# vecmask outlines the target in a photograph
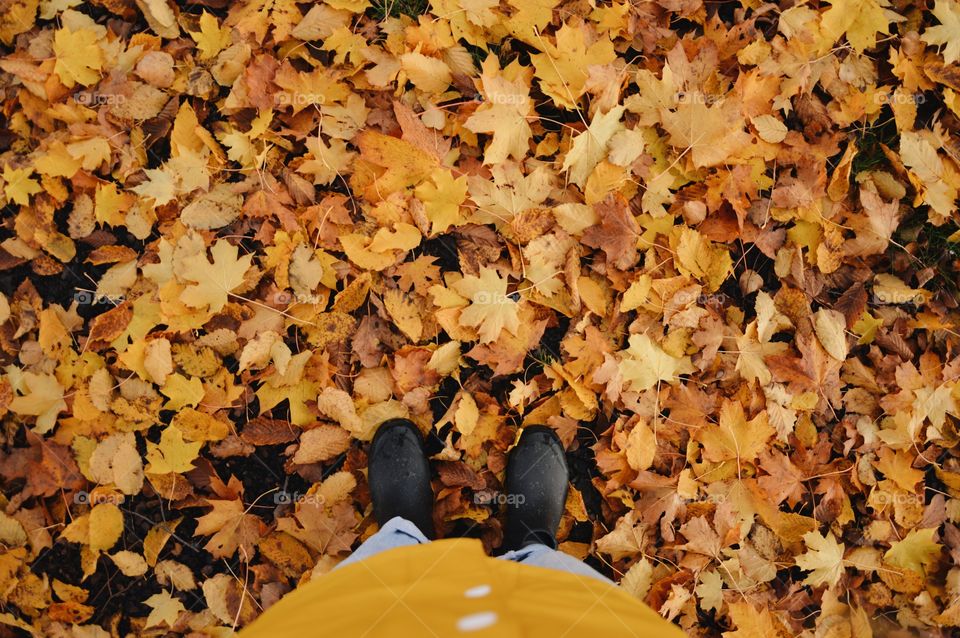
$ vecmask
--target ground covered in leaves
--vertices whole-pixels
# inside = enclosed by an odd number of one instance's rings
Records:
[[[3,0],[0,4],[0,488],[0,636],[229,635],[302,581],[321,576],[375,530],[365,478],[367,444],[376,425],[388,417],[410,417],[424,429],[435,463],[436,521],[443,535],[472,535],[494,549],[501,539],[504,457],[524,424],[548,423],[568,445],[573,485],[560,535],[563,550],[583,558],[692,635],[742,638],[954,635],[960,625],[960,510],[957,197],[960,184],[960,4],[955,0],[716,1],[528,0],[198,0]]]

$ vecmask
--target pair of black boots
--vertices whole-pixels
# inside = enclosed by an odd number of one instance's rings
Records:
[[[537,425],[524,428],[519,441],[509,454],[505,486],[507,517],[502,550],[516,550],[537,542],[556,549],[556,535],[564,509],[568,484],[568,470],[562,443],[551,428]],[[368,477],[375,518],[381,526],[394,517],[399,516],[413,522],[429,539],[435,536],[432,514],[433,498],[430,479],[431,473],[421,434],[413,423],[405,419],[392,419],[382,423],[373,439],[369,454]]]

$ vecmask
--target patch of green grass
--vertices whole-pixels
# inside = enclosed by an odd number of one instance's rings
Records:
[[[859,172],[880,167],[887,162],[881,145],[891,146],[895,144],[899,135],[893,117],[883,123],[859,130],[855,140],[857,145],[858,151],[852,163],[851,177],[855,177]]]
[[[531,352],[531,356],[544,363],[549,364],[556,359],[556,357],[553,351],[547,347],[543,346],[538,346]]]
[[[936,226],[928,222],[924,208],[923,212],[915,210],[902,221],[893,238],[901,246],[913,245],[911,252],[916,259],[920,268],[933,268],[935,275],[924,287],[930,290],[942,288],[953,294],[960,292],[960,277],[956,265],[960,257],[960,244],[947,239],[959,229],[955,223],[948,223],[941,226]],[[891,246],[892,250],[902,250],[897,247]]]
[[[427,12],[429,8],[429,0],[374,0],[372,8],[374,17],[379,21],[389,17],[398,18],[401,14],[415,19],[419,16]]]

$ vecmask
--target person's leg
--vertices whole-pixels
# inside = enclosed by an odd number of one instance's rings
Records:
[[[615,586],[615,583],[578,559],[563,552],[553,549],[546,545],[535,543],[518,550],[513,550],[499,556],[500,559],[510,560],[524,564],[567,572],[597,579]]]
[[[364,542],[350,557],[338,564],[338,568],[364,559],[392,548],[429,542],[434,533],[432,516],[433,496],[430,480],[430,469],[420,432],[413,423],[405,419],[392,419],[381,424],[372,440],[368,456],[368,479],[374,516],[381,528]]]
[[[369,558],[381,552],[398,547],[427,543],[429,540],[418,527],[408,520],[398,516],[390,520],[374,534],[360,545],[349,557],[337,565],[335,569]]]
[[[575,558],[557,550],[556,535],[564,509],[568,489],[569,475],[564,448],[559,438],[551,428],[544,426],[529,426],[523,430],[517,445],[511,450],[506,471],[507,515],[503,547],[506,551],[499,558],[536,566],[559,570],[594,578],[613,584],[610,580]]]
[[[564,510],[569,479],[569,475],[563,444],[552,428],[534,424],[523,429],[519,441],[509,453],[506,471],[505,486],[507,507],[503,546],[503,550],[520,550],[529,545],[540,544],[556,548],[556,535]]]
[[[368,479],[374,516],[382,528],[394,517],[401,517],[411,522],[428,538],[434,537],[433,512],[433,496],[430,479],[431,472],[422,437],[416,425],[405,419],[391,419],[381,425],[372,440],[368,457]]]

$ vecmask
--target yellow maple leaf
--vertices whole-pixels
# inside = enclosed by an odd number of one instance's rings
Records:
[[[116,183],[112,182],[98,184],[95,194],[95,218],[99,222],[115,226],[123,226],[126,218],[126,212],[134,202],[134,198],[128,193],[118,191]]]
[[[876,336],[878,329],[883,326],[884,322],[882,318],[875,317],[865,310],[856,323],[852,326],[852,331],[859,336],[857,345],[862,345],[872,343]]]
[[[57,30],[54,36],[53,48],[56,59],[54,70],[66,87],[72,88],[78,83],[87,87],[100,81],[100,71],[104,61],[96,33],[89,29],[81,28],[74,31],[65,27]]]
[[[349,59],[351,63],[356,64],[364,59],[364,55],[369,49],[366,39],[360,33],[355,33],[350,29],[345,26],[340,26],[328,37],[324,39],[324,46],[327,50],[331,50],[337,52],[333,60],[338,64],[343,64]]]
[[[729,100],[723,100],[709,106],[706,99],[693,99],[699,94],[691,94],[690,98],[678,104],[676,110],[660,109],[663,128],[670,134],[670,144],[676,148],[690,150],[690,155],[694,166],[699,168],[726,163],[734,155],[751,143],[751,136],[744,131],[745,122],[737,104]]]
[[[825,536],[821,536],[817,531],[811,531],[802,536],[808,549],[805,553],[795,558],[796,565],[801,569],[812,572],[803,580],[804,584],[816,587],[823,584],[832,585],[837,584],[843,572],[844,567],[843,562],[845,547],[843,543],[838,543],[833,535],[829,533]]]
[[[960,4],[954,0],[937,0],[932,13],[942,24],[925,28],[920,39],[932,45],[947,45],[942,51],[944,60],[948,65],[960,61]]]
[[[245,274],[252,262],[252,255],[238,256],[238,248],[223,239],[218,239],[211,249],[212,263],[208,260],[205,250],[186,257],[180,262],[182,278],[195,283],[186,287],[180,295],[180,300],[187,305],[196,308],[209,307],[210,312],[218,312],[226,305],[229,293],[238,287],[243,283]]]
[[[764,360],[766,356],[780,354],[787,348],[787,344],[779,342],[765,342],[758,335],[758,321],[752,321],[747,327],[743,334],[736,337],[738,357],[735,368],[745,380],[750,381],[758,380],[763,387],[771,382],[772,376]]]
[[[533,46],[540,46],[535,36],[551,22],[554,7],[559,4],[559,0],[508,0],[508,4],[514,9],[508,21],[508,27],[514,35]]]
[[[305,145],[309,152],[295,170],[300,173],[312,176],[314,185],[321,185],[329,183],[348,170],[357,153],[348,150],[345,140],[331,138],[328,145],[320,135],[307,138]]]
[[[936,528],[912,529],[903,539],[892,544],[890,548],[884,555],[884,560],[893,565],[914,571],[921,575],[939,558],[942,546],[933,540]]]
[[[39,434],[44,434],[53,428],[58,414],[67,407],[64,397],[64,390],[55,376],[51,374],[42,374],[26,371],[22,372],[14,366],[7,366],[6,371],[15,390],[22,394],[13,398],[10,403],[10,410],[16,414],[33,416],[37,416],[35,431]]]
[[[917,194],[913,205],[923,203],[929,205],[932,213],[945,221],[957,210],[955,204],[958,194],[958,187],[946,179],[946,170],[944,163],[930,137],[918,132],[904,131],[900,138],[900,154],[904,164],[910,169],[911,180],[917,188]]]
[[[272,27],[274,41],[279,42],[286,39],[295,25],[299,23],[303,18],[294,0],[256,0],[242,5],[237,5],[236,10],[230,13],[229,23],[234,24],[241,33],[252,34],[258,44],[262,44],[268,29]]]
[[[569,180],[580,187],[584,186],[588,177],[598,163],[606,157],[610,140],[618,132],[624,129],[620,119],[625,109],[621,106],[616,106],[604,114],[596,114],[588,129],[574,138],[572,145],[564,160],[562,169],[568,172]]]
[[[59,141],[53,141],[46,149],[34,162],[34,166],[39,173],[50,176],[70,178],[81,168],[81,161],[69,152],[63,142]]]
[[[261,414],[273,408],[283,400],[287,400],[289,408],[289,420],[296,425],[306,425],[315,419],[315,415],[306,405],[306,401],[315,401],[317,397],[317,383],[303,377],[304,368],[312,355],[312,351],[307,350],[290,357],[283,371],[277,370],[265,379],[263,384],[257,391]]]
[[[186,610],[184,606],[180,600],[174,597],[166,590],[148,597],[143,603],[150,607],[151,611],[147,618],[145,627],[148,628],[165,624],[169,627],[173,627],[180,613]]]
[[[268,383],[261,386],[256,393],[260,404],[261,414],[273,408],[282,401],[287,400],[289,408],[289,419],[294,425],[305,426],[315,421],[316,417],[307,406],[306,402],[316,400],[316,384],[305,382],[290,386],[274,386]]]
[[[200,378],[192,376],[188,379],[182,375],[177,373],[168,376],[160,392],[169,399],[164,405],[164,409],[173,410],[179,410],[187,406],[197,406],[205,395],[203,384]]]
[[[750,602],[735,602],[729,604],[729,613],[737,631],[722,632],[723,638],[771,638],[786,635],[778,631],[769,609],[763,606],[759,611]]]
[[[540,166],[525,175],[517,162],[507,162],[490,168],[493,179],[482,179],[472,176],[468,180],[470,187],[470,195],[477,208],[470,221],[485,224],[494,224],[499,227],[513,222],[516,217],[523,214],[527,209],[539,206],[546,200],[553,188],[554,179],[552,172]],[[581,209],[572,214],[580,215]],[[584,209],[591,210],[584,205]]]
[[[29,205],[30,200],[30,196],[39,193],[43,190],[38,181],[30,178],[30,176],[33,172],[33,168],[23,168],[15,169],[5,164],[2,178],[5,196],[17,204],[24,206]]]
[[[89,138],[71,143],[66,145],[67,152],[74,158],[81,161],[82,168],[88,171],[93,171],[105,163],[109,163],[112,151],[109,143],[106,138],[99,136]]]
[[[427,217],[431,223],[431,235],[442,233],[449,227],[463,224],[465,220],[460,212],[460,206],[465,201],[468,188],[466,175],[455,179],[450,170],[443,168],[438,168],[431,174],[430,179],[416,187],[415,191],[416,197],[423,202]]]
[[[488,144],[484,154],[484,163],[490,165],[498,164],[510,157],[521,159],[526,156],[532,131],[527,119],[533,112],[533,103],[529,95],[529,74],[522,72],[519,66],[501,70],[495,56],[489,56],[483,63],[481,78],[484,103],[463,125],[475,133],[492,133],[492,141]]]
[[[18,2],[8,2],[3,5],[0,22],[0,42],[8,46],[12,44],[16,36],[33,28],[36,19],[39,2],[38,0],[22,0]]]
[[[677,267],[680,272],[702,281],[706,292],[712,292],[718,289],[733,269],[733,264],[729,251],[715,245],[697,231],[684,225],[675,227],[678,232],[673,234],[670,242],[675,246]]]
[[[350,187],[364,191],[364,196],[373,202],[378,202],[386,198],[392,193],[416,186],[429,177],[437,165],[436,157],[401,139],[382,134],[371,129],[365,129],[357,138],[355,144],[361,149],[361,161],[357,163],[350,181]]]
[[[162,168],[158,169],[145,169],[145,173],[148,179],[134,187],[131,190],[144,197],[149,197],[153,198],[153,206],[161,206],[175,199],[177,192],[174,176],[171,172]]]
[[[905,21],[904,17],[886,8],[892,5],[887,0],[836,0],[822,16],[821,26],[825,35],[834,42],[845,34],[850,45],[859,53],[876,45],[876,33],[889,34],[889,23]]]
[[[768,441],[775,431],[769,424],[767,413],[761,412],[747,422],[742,404],[736,401],[725,400],[721,407],[719,424],[701,428],[697,433],[697,438],[703,445],[703,458],[709,461],[718,462],[733,460],[740,464],[754,460],[766,446]]]
[[[469,275],[452,285],[456,292],[470,300],[470,306],[463,310],[460,316],[460,323],[465,326],[477,328],[481,343],[488,343],[496,340],[504,328],[515,334],[519,327],[519,304],[507,292],[508,279],[500,277],[495,269],[485,267],[480,270],[480,277]]]
[[[642,554],[645,544],[646,526],[636,519],[640,517],[636,510],[628,510],[626,514],[617,520],[614,529],[596,541],[596,547],[599,552],[610,555],[615,561],[627,557],[632,557]]]
[[[646,334],[634,334],[628,340],[629,347],[621,353],[619,368],[628,389],[639,392],[653,388],[660,382],[677,383],[679,375],[692,373],[694,369],[689,357],[676,358],[667,353]]]
[[[339,75],[329,68],[319,67],[308,73],[298,72],[288,61],[277,72],[273,82],[285,91],[277,94],[276,99],[279,106],[291,106],[295,114],[311,105],[315,108],[347,101],[351,94],[349,86],[341,81]]]
[[[193,469],[193,460],[197,458],[202,442],[186,442],[181,431],[176,426],[170,425],[165,428],[161,434],[161,438],[158,444],[147,441],[147,456],[148,466],[144,471],[154,474],[181,473]]]
[[[541,90],[559,106],[569,109],[576,109],[577,101],[583,94],[590,66],[609,64],[617,58],[613,43],[607,35],[597,37],[588,25],[572,26],[567,22],[555,33],[556,45],[541,35],[537,38],[538,46],[545,52],[531,55],[540,83]]]
[[[221,27],[213,14],[203,11],[199,20],[200,32],[187,32],[197,44],[201,60],[211,59],[229,45],[231,29],[227,27]]]

